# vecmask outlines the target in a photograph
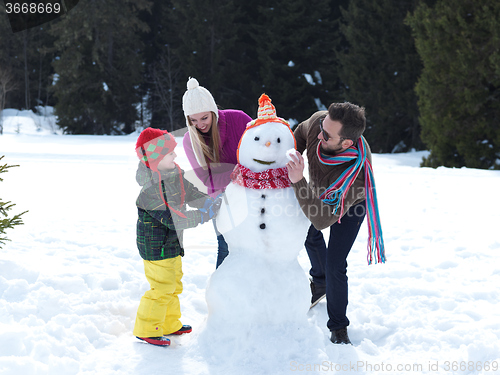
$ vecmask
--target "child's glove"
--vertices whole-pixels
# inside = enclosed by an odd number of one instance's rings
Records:
[[[220,208],[222,202],[222,198],[220,194],[214,201],[210,198],[208,198],[205,202],[204,207],[199,209],[201,213],[201,222],[202,224],[208,221],[214,217],[218,212]]]
[[[212,205],[214,201],[214,200],[211,196],[207,197],[204,203],[204,206],[198,210],[202,211],[200,212],[207,212],[208,210]]]

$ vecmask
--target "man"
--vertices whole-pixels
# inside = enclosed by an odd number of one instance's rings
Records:
[[[366,126],[364,108],[346,102],[331,104],[328,110],[316,112],[307,120],[298,125],[294,133],[297,143],[297,153],[287,165],[289,177],[302,210],[312,223],[307,236],[305,244],[311,264],[311,287],[313,304],[326,293],[328,315],[329,319],[327,325],[331,332],[331,342],[338,344],[350,344],[347,329],[349,321],[346,315],[348,300],[347,269],[347,258],[364,218],[368,213],[369,241],[368,262],[385,262],[385,257],[372,169],[370,148],[362,135]],[[301,154],[307,149],[310,183],[303,177],[304,159]],[[327,247],[321,230],[330,227],[330,237]]]

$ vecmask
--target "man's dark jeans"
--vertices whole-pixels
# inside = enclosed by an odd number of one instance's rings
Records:
[[[349,321],[346,314],[348,299],[347,257],[357,236],[366,213],[366,207],[365,200],[349,209],[341,219],[330,227],[330,235],[327,248],[322,232],[317,230],[313,225],[311,225],[305,242],[305,246],[312,266],[310,272],[314,283],[319,286],[326,286],[326,292],[327,308],[329,319],[327,325],[330,331],[336,330],[349,325]]]

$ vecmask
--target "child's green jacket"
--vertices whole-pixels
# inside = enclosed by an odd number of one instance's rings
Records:
[[[137,181],[142,188],[136,202],[138,209],[137,234],[137,244],[141,257],[146,260],[152,261],[173,258],[179,255],[184,256],[183,241],[183,230],[197,226],[202,220],[201,212],[197,210],[187,211],[186,204],[194,208],[202,208],[206,200],[209,196],[199,191],[194,185],[184,178],[184,172],[178,168],[161,173],[161,183],[162,189],[160,193],[159,175],[148,168],[140,162],[136,177]],[[178,213],[171,211],[165,204],[160,195],[164,194],[165,199],[171,207],[186,216],[182,218]],[[182,197],[184,201],[181,207]]]

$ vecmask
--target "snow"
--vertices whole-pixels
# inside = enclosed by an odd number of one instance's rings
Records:
[[[301,348],[275,346],[273,337],[260,336],[267,358],[241,353],[238,362],[223,361],[223,354],[234,350],[234,343],[222,343],[214,349],[199,345],[198,337],[208,313],[205,295],[208,280],[214,272],[217,248],[215,232],[211,223],[185,231],[184,290],[181,296],[183,323],[193,325],[193,334],[173,338],[169,348],[153,347],[134,338],[132,332],[140,296],[149,288],[135,244],[136,200],[139,189],[135,181],[137,162],[134,149],[137,134],[126,136],[80,136],[54,135],[49,116],[44,120],[16,110],[5,110],[4,115],[4,134],[0,136],[0,155],[6,155],[2,162],[21,165],[2,175],[1,198],[16,204],[11,214],[29,210],[23,217],[24,224],[6,232],[10,240],[0,249],[0,374],[234,374],[348,373],[383,374],[500,374],[500,271],[498,267],[500,207],[500,172],[491,170],[437,168],[433,169],[418,167],[425,152],[372,155],[388,263],[368,266],[366,262],[366,220],[349,257],[349,333],[353,346],[329,344],[326,307],[324,300],[308,313],[308,321],[323,333],[322,342],[314,345],[305,337]],[[178,141],[177,162],[187,170],[190,166]],[[303,248],[298,259],[305,276],[309,269],[307,256]],[[214,350],[222,354],[213,358]],[[42,130],[36,131],[37,120]]]
[[[318,84],[322,85],[322,77],[320,72],[318,71],[314,71],[314,75]]]
[[[3,125],[4,130],[4,134],[12,133],[19,134],[37,134],[41,135],[52,134],[62,134],[62,131],[57,127],[53,109],[52,107],[41,107],[37,107],[38,115],[29,110],[6,109],[0,112],[0,125]]]
[[[305,73],[301,74],[304,76],[307,82],[311,85],[315,86],[316,85],[316,81],[315,83],[314,80],[311,75],[312,74]]]
[[[298,152],[294,149],[296,148],[291,148],[286,151],[286,156],[288,160],[293,161],[292,156],[293,155],[294,157],[297,153]]]
[[[315,103],[318,110],[319,111],[326,111],[327,109],[327,107],[320,101],[322,100],[318,98],[314,98]]]

